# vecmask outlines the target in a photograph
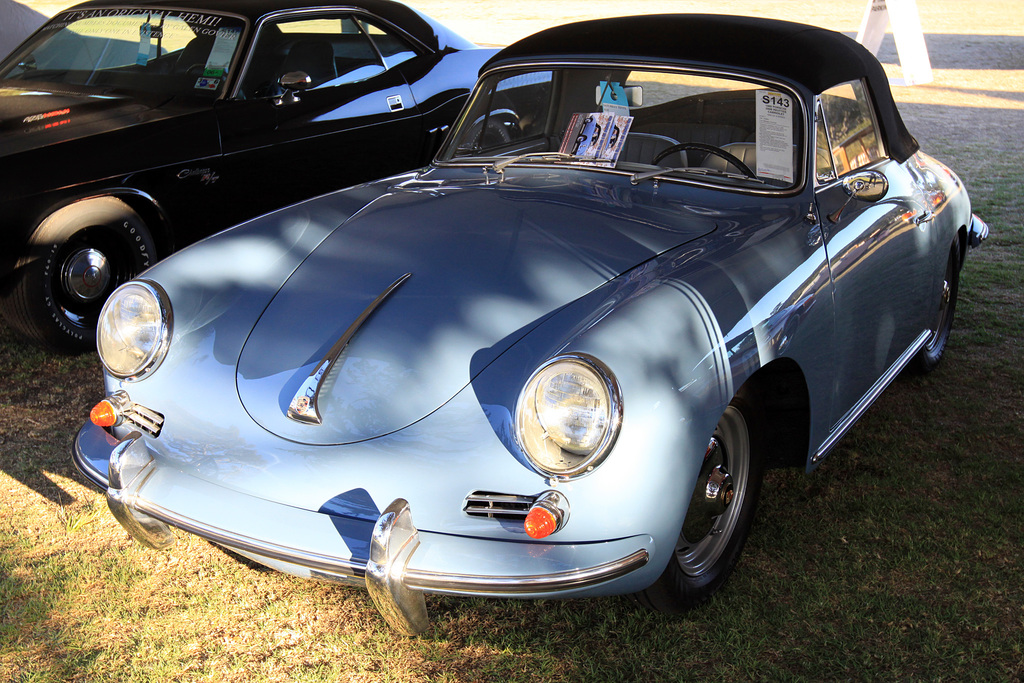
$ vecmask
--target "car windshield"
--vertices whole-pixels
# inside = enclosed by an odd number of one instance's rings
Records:
[[[517,163],[579,165],[630,172],[637,182],[653,177],[682,179],[761,189],[785,189],[800,182],[802,141],[801,110],[796,94],[777,85],[674,70],[574,66],[568,67],[501,70],[487,75],[478,86],[470,103],[438,158],[439,163],[487,163],[501,170]]]
[[[235,67],[237,50],[244,26],[242,18],[198,11],[170,10],[147,10],[124,7],[66,11],[56,16],[25,45],[0,65],[0,79],[17,80],[99,88],[105,90],[214,98],[222,92],[227,78]]]

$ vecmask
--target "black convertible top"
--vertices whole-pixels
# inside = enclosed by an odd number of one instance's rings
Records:
[[[906,128],[893,100],[886,74],[877,59],[860,44],[843,34],[818,27],[791,22],[759,18],[698,14],[666,14],[599,19],[558,26],[538,32],[505,48],[484,65],[483,70],[508,62],[574,58],[589,59],[628,59],[644,61],[677,62],[769,75],[799,85],[817,94],[835,85],[855,79],[865,79],[874,101],[886,146],[893,158],[903,162],[918,150],[919,144]]]

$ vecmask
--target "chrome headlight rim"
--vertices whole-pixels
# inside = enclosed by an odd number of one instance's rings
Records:
[[[124,283],[115,289],[107,299],[100,313],[97,329],[97,352],[106,372],[121,381],[132,382],[142,379],[157,369],[163,361],[169,348],[173,326],[173,314],[166,291],[157,283],[149,280],[135,279]],[[101,345],[102,326],[110,308],[128,291],[134,288],[142,289],[154,300],[160,316],[160,331],[156,341],[140,363],[129,372],[120,371],[111,367],[104,355]]]
[[[521,450],[529,463],[538,473],[560,480],[576,478],[590,474],[603,462],[613,448],[621,428],[623,409],[622,394],[618,383],[611,371],[598,359],[586,353],[572,352],[551,357],[540,365],[530,376],[517,398],[515,409],[516,439]],[[538,378],[557,364],[575,365],[593,374],[603,386],[607,396],[607,426],[598,444],[576,464],[570,467],[560,468],[545,466],[531,450],[526,430],[538,428],[536,411],[529,407],[529,396],[536,393]]]

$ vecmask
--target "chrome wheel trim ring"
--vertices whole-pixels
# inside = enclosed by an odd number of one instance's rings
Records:
[[[941,343],[946,332],[946,328],[950,326],[950,301],[952,294],[951,282],[955,274],[955,265],[952,253],[948,260],[940,298],[935,328],[927,343],[926,347],[929,352],[933,352]]]
[[[675,560],[685,575],[696,577],[708,571],[721,557],[733,536],[745,499],[750,470],[750,449],[748,429],[744,417],[738,408],[729,405],[714,432],[722,450],[723,468],[731,475],[733,490],[732,500],[721,515],[716,518],[709,532],[699,540],[692,541],[686,540],[681,530],[675,551]],[[684,522],[683,529],[688,525]]]

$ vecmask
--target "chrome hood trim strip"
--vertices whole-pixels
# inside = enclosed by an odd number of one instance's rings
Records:
[[[287,416],[294,420],[309,424],[323,424],[318,405],[318,401],[323,382],[348,344],[372,313],[402,284],[413,274],[405,273],[383,291],[356,319],[328,351],[299,388],[292,400],[287,411]]]

